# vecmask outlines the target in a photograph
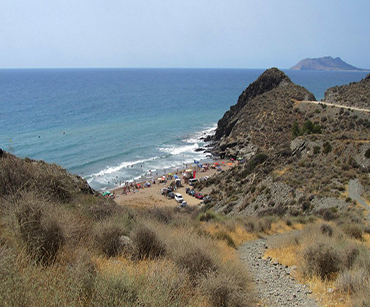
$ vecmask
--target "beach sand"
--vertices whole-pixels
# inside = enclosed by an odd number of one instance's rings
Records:
[[[170,185],[173,180],[170,180],[165,183],[159,183],[156,179],[156,184],[152,184],[151,187],[139,189],[136,193],[131,193],[127,195],[123,195],[123,188],[118,188],[113,191],[115,196],[115,201],[118,205],[127,206],[140,206],[144,207],[147,206],[151,207],[158,206],[166,206],[175,207],[179,205],[174,199],[167,198],[166,196],[161,195],[161,189],[162,189]],[[183,179],[181,179],[182,187],[178,188],[174,193],[180,193],[183,197],[186,202],[191,206],[200,204],[202,201],[185,193],[186,188],[191,186],[185,184]],[[201,177],[208,176],[210,177],[219,171],[211,168],[204,172],[196,172],[196,178],[199,180]],[[227,164],[231,162],[228,160],[218,160],[219,166],[220,164],[222,170],[227,170],[237,164],[237,161],[231,166]]]

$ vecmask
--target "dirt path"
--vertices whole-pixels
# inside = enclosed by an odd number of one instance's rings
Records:
[[[349,181],[348,190],[348,195],[351,199],[355,200],[361,205],[368,211],[367,216],[367,220],[370,224],[370,207],[368,203],[363,199],[361,195],[363,191],[363,188],[358,179],[353,179]]]
[[[326,105],[328,106],[332,106],[340,108],[344,108],[346,109],[359,111],[364,112],[370,113],[370,111],[369,109],[365,109],[354,107],[347,106],[343,105],[335,104],[326,102],[318,101],[299,101],[297,102],[303,103],[320,104]]]
[[[271,259],[262,259],[263,255],[269,244],[267,237],[253,241],[247,242],[238,248],[239,257],[248,267],[254,281],[258,299],[260,302],[257,306],[307,306],[309,307],[318,305],[311,294],[312,292],[308,286],[298,283],[291,275],[291,271],[295,269],[294,267],[286,267],[276,262],[271,261]],[[292,235],[288,233],[276,235],[277,236]]]

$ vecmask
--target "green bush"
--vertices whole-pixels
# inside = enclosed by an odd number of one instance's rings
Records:
[[[332,147],[330,143],[329,142],[325,142],[323,145],[323,153],[327,155],[329,153],[332,151]]]
[[[365,152],[365,157],[369,159],[370,157],[370,148],[368,148]]]

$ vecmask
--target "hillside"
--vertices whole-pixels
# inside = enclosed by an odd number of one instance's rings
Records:
[[[359,82],[354,82],[348,85],[336,86],[329,89],[325,92],[324,102],[335,103],[351,107],[363,108],[370,109],[370,90],[369,92],[370,84],[370,73],[364,79]]]
[[[369,198],[370,187],[368,173],[370,165],[370,159],[364,155],[370,150],[370,128],[369,113],[309,103],[304,100],[314,100],[313,95],[303,88],[293,84],[282,72],[274,68],[266,71],[242,93],[236,105],[231,108],[218,123],[215,138],[215,153],[226,158],[240,159],[244,162],[238,164],[230,170],[201,185],[204,193],[209,192],[216,200],[214,210],[234,215],[262,215],[276,211],[283,215],[288,214],[305,214],[309,212],[324,212],[333,207],[339,210],[347,210],[346,188],[350,180],[355,178]],[[362,84],[366,93],[370,92],[367,80]],[[261,89],[256,95],[255,87]],[[353,83],[349,88],[359,86]]]
[[[364,70],[359,68],[358,68],[346,63],[340,58],[339,57],[335,58],[328,56],[327,57],[315,58],[309,58],[301,60],[301,61],[289,69],[294,70],[333,70],[342,71],[346,70],[351,71],[359,71]]]
[[[262,303],[273,306],[367,306],[370,302],[370,176],[370,112],[354,110],[352,106],[369,107],[369,75],[363,81],[328,90],[325,101],[318,103],[308,90],[295,84],[276,67],[267,70],[241,93],[237,102],[220,120],[213,140],[214,154],[233,160],[215,175],[195,185],[195,190],[211,196],[212,200],[199,206],[160,205],[144,197],[145,206],[120,205],[95,191],[80,177],[69,173],[60,166],[26,158],[22,159],[0,149],[0,301],[9,306],[38,306],[45,304],[52,306],[199,306],[213,307],[258,306]],[[327,106],[326,101],[344,106]]]

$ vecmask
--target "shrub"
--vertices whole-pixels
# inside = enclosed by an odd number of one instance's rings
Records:
[[[247,223],[246,221],[245,227],[246,231],[252,233],[255,231],[255,225],[253,221],[248,221]]]
[[[120,226],[107,222],[109,223],[102,223],[97,226],[95,230],[95,241],[97,246],[105,255],[109,257],[113,257],[117,255],[121,252],[120,238],[126,232]]]
[[[333,273],[337,273],[340,269],[341,263],[341,259],[339,254],[337,250],[330,245],[326,243],[320,242],[316,242],[306,248],[303,253],[303,257],[305,264],[305,274],[309,276],[313,276],[317,275],[322,279],[330,279]]]
[[[332,151],[332,147],[330,143],[328,141],[324,143],[323,146],[323,153],[327,155],[329,153]]]
[[[197,216],[197,220],[204,222],[207,222],[212,220],[216,220],[217,218],[217,217],[216,213],[210,210],[207,211],[203,213],[201,213]]]
[[[245,290],[247,282],[242,286],[238,285],[234,278],[231,274],[223,273],[209,272],[206,277],[202,279],[201,288],[202,292],[205,294],[209,301],[211,306],[218,307],[225,307],[229,306],[231,307],[254,306],[255,302],[252,297],[252,293],[246,289]]]
[[[173,208],[163,207],[156,207],[148,209],[144,212],[146,216],[155,220],[161,223],[168,224],[173,220],[174,211]]]
[[[108,199],[99,199],[96,204],[92,204],[88,209],[88,214],[90,214],[94,220],[99,221],[101,221],[111,216],[118,211],[117,205],[112,201]]]
[[[362,289],[364,284],[364,280],[366,280],[366,273],[361,270],[345,270],[338,276],[337,283],[338,288],[344,292],[350,293],[354,293],[357,292]],[[360,306],[367,306],[365,305],[357,305]]]
[[[330,236],[328,237],[332,237],[333,233],[333,228],[328,224],[322,224],[320,227],[320,229],[321,233]]]
[[[145,226],[138,226],[133,233],[132,238],[134,245],[134,253],[133,258],[141,260],[148,259],[152,259],[157,258],[163,256],[166,252],[166,248],[164,244],[153,230],[148,228]]]
[[[88,306],[134,306],[138,298],[138,294],[134,284],[133,283],[126,274],[122,274],[99,275],[95,284],[94,293]]]
[[[54,262],[58,251],[65,242],[65,239],[63,231],[59,223],[57,218],[50,214],[46,214],[44,209],[45,204],[40,204],[38,200],[34,199],[33,200],[31,194],[29,199],[27,201],[27,196],[23,199],[20,202],[18,210],[16,214],[19,227],[20,234],[25,244],[30,255],[39,263],[46,264],[50,264]]]
[[[216,271],[217,268],[212,259],[208,254],[198,247],[189,247],[189,249],[184,253],[176,257],[175,261],[178,266],[186,270],[188,274],[191,281],[195,283],[198,277],[203,276],[212,271]]]
[[[370,159],[370,148],[368,148],[365,152],[365,156],[366,158]]]
[[[218,240],[225,240],[229,247],[236,248],[236,246],[233,240],[227,232],[225,231],[220,230],[214,234],[214,238]]]
[[[292,125],[291,132],[292,130],[292,137],[295,138],[301,135],[301,130],[300,132],[299,126],[297,122],[298,121],[294,121]]]
[[[344,225],[343,229],[346,234],[351,237],[359,240],[363,240],[363,229],[360,225],[356,224],[348,224]]]

